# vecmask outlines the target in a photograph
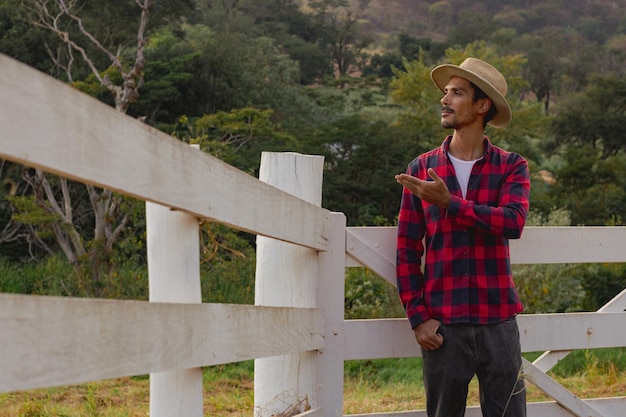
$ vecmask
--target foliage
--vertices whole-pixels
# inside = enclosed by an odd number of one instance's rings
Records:
[[[403,64],[401,57],[393,53],[387,53],[383,55],[377,54],[373,56],[367,65],[363,68],[362,75],[363,77],[373,76],[384,79],[390,79],[394,76],[393,68],[402,68]]]
[[[194,116],[250,106],[266,109],[271,107],[277,111],[286,111],[286,106],[293,101],[299,73],[298,65],[281,51],[274,41],[267,37],[252,38],[242,33],[217,32],[204,25],[183,24],[179,27],[165,27],[151,38],[146,50],[146,77],[151,76],[145,86],[144,92],[131,113],[137,116],[147,116],[150,123],[172,123],[182,114]]]
[[[609,375],[619,373],[626,369],[626,348],[614,348],[610,349],[579,350],[573,352],[559,362],[551,371],[552,374],[561,377],[576,375],[586,374],[591,377],[597,377],[598,374]]]
[[[59,75],[59,72],[50,59],[49,53],[51,49],[55,49],[57,41],[53,35],[42,29],[31,24],[27,19],[25,11],[21,6],[21,0],[4,0],[0,2],[0,52],[16,59],[49,74]]]
[[[235,231],[221,224],[207,222],[202,225],[201,244],[201,278],[202,302],[245,304],[254,304],[254,291],[256,260],[254,249],[250,241],[251,237]]]
[[[345,293],[345,304],[344,313],[345,319],[370,319],[396,317],[404,317],[404,313],[398,297],[395,288],[366,268],[350,268],[346,270]]]
[[[85,295],[83,284],[76,276],[71,266],[64,260],[60,257],[47,257],[44,261],[18,264],[4,259],[0,260],[0,274],[3,278],[0,281],[0,292],[28,294],[68,296],[76,296]]]
[[[626,156],[622,153],[604,158],[598,150],[594,150],[588,143],[583,145],[564,147],[562,151],[563,163],[555,169],[554,176],[555,183],[550,186],[549,196],[554,205],[557,202],[572,213],[572,224],[577,225],[600,226],[606,225],[612,219],[626,219],[626,179],[623,174],[623,168]]]
[[[345,212],[349,225],[390,225],[394,223],[399,205],[401,190],[393,178],[394,174],[405,171],[407,162],[412,158],[414,145],[403,138],[400,131],[379,121],[371,120],[364,116],[352,115],[338,120],[320,128],[316,133],[314,140],[323,150],[325,157],[325,180],[323,186],[323,205],[331,210]]]
[[[314,10],[313,17],[318,26],[320,35],[318,42],[322,50],[326,52],[333,62],[337,78],[341,78],[355,71],[361,66],[362,54],[363,50],[371,43],[371,39],[359,27],[360,15],[359,10],[351,7],[347,0],[310,0],[307,5]]]
[[[555,137],[559,138],[561,143],[571,144],[577,147],[590,145],[600,158],[604,159],[626,150],[626,144],[621,133],[621,129],[626,119],[626,80],[620,77],[594,77],[583,91],[572,95],[560,105],[559,114],[555,116],[553,126]]]
[[[573,312],[581,310],[583,301],[585,295],[580,278],[577,274],[573,273],[576,267],[571,265],[550,264],[546,265],[512,265],[515,284],[524,306],[524,312],[530,314],[542,313]],[[561,209],[554,209],[547,218],[532,210],[527,219],[526,226],[568,226],[570,221],[568,211]]]
[[[294,137],[281,129],[279,124],[274,121],[274,110],[260,110],[255,108],[247,107],[228,112],[220,111],[211,114],[207,114],[193,121],[185,116],[180,117],[173,134],[188,143],[200,145],[200,149],[246,172],[253,174],[258,171],[261,153],[265,151],[286,150],[293,150],[298,148]]]
[[[424,62],[421,56],[420,60],[411,61],[403,60],[404,71],[394,69],[395,77],[390,84],[390,94],[396,103],[402,105],[404,110],[399,116],[394,125],[407,137],[412,139],[414,150],[412,154],[408,152],[405,163],[405,168],[411,160],[420,154],[439,145],[443,138],[440,127],[435,123],[437,111],[440,107],[440,95],[430,80],[430,69]]]
[[[586,311],[596,311],[620,293],[626,288],[626,265],[622,264],[590,264],[579,266],[576,272],[581,278],[581,283],[586,295],[583,301],[583,309]]]

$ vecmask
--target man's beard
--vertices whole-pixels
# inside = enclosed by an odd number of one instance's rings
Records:
[[[441,123],[441,127],[445,129],[456,129],[457,127],[457,123],[454,121],[442,121]]]
[[[442,116],[441,123],[441,127],[447,129],[456,129],[457,125],[458,125],[456,120],[454,117],[454,112],[451,108],[443,106],[442,111],[450,112],[447,115],[445,119]],[[451,120],[449,119],[452,118]]]

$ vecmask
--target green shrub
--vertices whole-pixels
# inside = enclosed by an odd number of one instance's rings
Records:
[[[0,292],[26,294],[65,295],[75,295],[80,292],[79,283],[77,282],[71,267],[63,258],[54,256],[36,263],[32,262],[17,263],[8,261],[0,258]]]
[[[555,376],[566,377],[594,373],[623,372],[626,368],[626,347],[610,348],[587,350],[578,350],[571,353],[557,364],[551,371]]]
[[[346,270],[345,293],[345,319],[367,319],[400,317],[404,317],[404,313],[395,288],[391,285],[368,269],[363,267],[357,268],[350,268]]]

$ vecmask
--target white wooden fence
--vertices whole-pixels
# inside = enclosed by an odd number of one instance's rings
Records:
[[[343,320],[344,268],[364,264],[394,285],[395,233],[393,228],[346,228],[345,216],[320,208],[321,170],[320,158],[293,154],[263,154],[261,181],[180,142],[10,58],[0,54],[0,157],[147,201],[150,302],[0,294],[0,393],[151,373],[151,416],[202,416],[202,390],[201,367],[255,359],[255,407],[248,414],[258,416],[343,416],[343,364],[345,360],[410,357],[420,354],[406,320]],[[544,373],[571,350],[626,346],[625,316],[626,290],[597,313],[524,315],[519,320],[523,351],[547,351],[524,369],[526,380],[550,395],[555,401],[529,404],[529,416],[623,417],[626,413],[626,398],[579,399]],[[200,303],[198,264],[198,219],[208,219],[259,235],[256,306]],[[526,228],[523,238],[510,244],[514,263],[626,262],[626,227],[597,228]],[[367,416],[423,417],[423,411],[371,414]],[[469,408],[466,416],[481,416],[477,408]]]

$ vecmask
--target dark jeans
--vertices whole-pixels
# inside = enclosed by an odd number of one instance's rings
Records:
[[[422,350],[424,375],[428,417],[464,417],[468,390],[468,385],[473,376],[478,375],[481,409],[484,417],[526,417],[526,395],[521,374],[521,352],[517,322],[512,318],[504,322],[491,325],[443,325],[438,329],[445,341],[439,349],[432,351]]]

